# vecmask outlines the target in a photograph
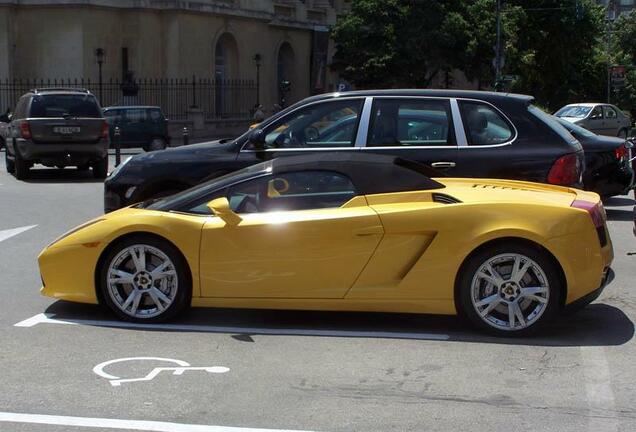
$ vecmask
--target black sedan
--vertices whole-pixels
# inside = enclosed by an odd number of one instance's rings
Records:
[[[629,155],[629,146],[625,139],[598,135],[582,127],[561,119],[557,120],[582,144],[585,154],[585,169],[583,179],[584,190],[595,191],[604,198],[628,193],[634,184],[634,173]]]
[[[584,156],[582,146],[555,118],[534,107],[530,96],[486,92],[450,90],[387,90],[325,94],[306,99],[282,111],[239,138],[206,143],[137,155],[113,171],[105,183],[105,212],[137,202],[168,195],[229,172],[272,158],[325,151],[358,152],[393,155],[427,164],[451,177],[481,177],[524,180],[563,185],[580,185]]]

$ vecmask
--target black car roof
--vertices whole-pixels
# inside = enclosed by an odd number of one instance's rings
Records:
[[[351,180],[359,194],[363,195],[418,190],[424,190],[444,188],[442,184],[431,179],[428,175],[437,175],[435,171],[425,165],[398,157],[389,155],[368,154],[356,151],[349,152],[330,152],[277,158],[263,164],[264,169],[271,169],[272,174],[279,174],[298,171],[332,171],[345,175]]]
[[[317,101],[331,98],[359,96],[362,97],[385,96],[417,96],[440,97],[446,97],[476,99],[486,101],[509,100],[513,100],[521,103],[528,104],[534,100],[534,96],[519,94],[483,91],[465,90],[433,89],[392,89],[388,90],[369,90],[353,91],[337,93],[328,93],[315,96],[305,99],[301,102]]]

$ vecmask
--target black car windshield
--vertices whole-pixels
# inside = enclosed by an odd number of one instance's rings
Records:
[[[588,130],[584,128],[561,118],[555,117],[556,120],[563,125],[563,127],[567,129],[570,133],[573,133],[583,137],[592,138],[597,135]]]
[[[233,184],[251,178],[256,177],[260,173],[264,174],[271,171],[272,167],[271,161],[270,161],[246,167],[242,169],[213,179],[195,186],[186,190],[162,199],[141,203],[138,207],[150,210],[167,211],[173,210],[180,207],[186,203],[199,198],[209,193],[220,190]]]
[[[58,118],[67,116],[89,118],[101,118],[102,114],[99,108],[95,97],[89,94],[48,94],[44,95],[37,95],[33,97],[31,108],[30,117],[37,118]]]
[[[566,106],[557,111],[555,114],[558,117],[563,117],[582,118],[586,117],[592,108],[593,107],[576,105],[572,105],[570,106]]]

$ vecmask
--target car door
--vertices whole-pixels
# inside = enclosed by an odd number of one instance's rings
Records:
[[[201,291],[204,297],[241,298],[342,298],[353,284],[370,258],[383,235],[383,230],[379,217],[368,205],[364,197],[358,196],[350,180],[341,174],[327,171],[303,171],[264,176],[231,186],[222,193],[230,201],[230,206],[243,220],[237,225],[228,225],[218,217],[210,217],[202,229],[200,261]]]
[[[586,120],[586,128],[591,131],[597,134],[603,135],[607,135],[603,110],[602,106],[595,106],[592,110]]]
[[[352,98],[343,97],[321,101],[302,106],[263,128],[265,142],[263,146],[258,148],[248,141],[240,151],[238,157],[239,164],[245,166],[278,157],[297,155],[309,152],[342,151],[344,152],[360,150],[356,145],[359,123],[361,118],[365,99],[360,97]]]
[[[621,119],[616,111],[613,107],[608,105],[604,105],[603,110],[605,121],[605,135],[612,136],[617,136],[619,131],[622,127],[621,123]]]
[[[375,97],[370,114],[369,125],[364,152],[394,155],[426,164],[445,174],[452,175],[458,173],[457,162],[457,146],[449,99],[417,97]]]

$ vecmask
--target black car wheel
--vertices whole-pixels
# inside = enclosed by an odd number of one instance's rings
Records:
[[[543,326],[556,314],[560,300],[561,286],[558,270],[552,260],[542,250],[520,243],[507,243],[484,249],[470,257],[463,267],[458,282],[458,300],[460,312],[479,328],[497,336],[525,336]]]
[[[106,157],[94,163],[92,167],[93,171],[93,177],[97,179],[103,179],[107,177],[108,171],[108,157]]]
[[[167,146],[167,145],[166,141],[162,138],[153,138],[151,142],[144,147],[145,152],[146,151],[151,151],[164,150]]]
[[[5,163],[7,172],[11,174],[14,173],[15,167],[15,165],[14,160],[13,160],[9,158],[8,150],[9,149],[5,148]]]
[[[13,173],[16,179],[21,180],[28,178],[30,166],[29,162],[24,160],[20,155],[19,151],[15,151],[14,156],[14,168]]]
[[[99,287],[104,302],[119,317],[128,321],[149,323],[169,320],[190,305],[192,284],[186,261],[176,247],[165,240],[153,236],[140,234],[126,239],[115,245],[102,260],[99,276]]]

